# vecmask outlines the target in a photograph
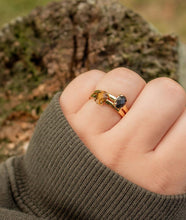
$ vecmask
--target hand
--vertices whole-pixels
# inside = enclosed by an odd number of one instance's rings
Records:
[[[146,84],[144,80],[139,75],[134,72],[124,68],[117,68],[106,74],[96,69],[80,75],[67,86],[60,98],[60,105],[65,116],[74,130],[87,147],[102,163],[122,176],[146,189],[156,193],[168,195],[186,193],[186,112],[185,108],[186,102],[186,95],[184,90],[179,84],[172,80],[164,77],[155,79]],[[115,96],[122,94],[127,97],[127,106],[129,110],[127,114],[122,118],[113,108],[105,104],[101,106],[97,104],[93,99],[89,100],[89,96],[97,89],[104,90]]]

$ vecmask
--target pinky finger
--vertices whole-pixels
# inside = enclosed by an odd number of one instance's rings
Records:
[[[178,171],[181,170],[185,169],[185,176],[186,174],[186,159],[185,161],[186,155],[186,107],[185,109],[181,115],[174,124],[169,130],[157,147],[155,151],[162,158],[164,162],[170,165],[168,166],[173,166],[172,168],[176,167]]]

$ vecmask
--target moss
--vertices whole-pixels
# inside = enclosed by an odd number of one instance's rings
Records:
[[[32,100],[32,102],[31,102],[28,100],[22,101],[21,103],[17,105],[13,108],[12,107],[12,112],[23,112],[27,113],[25,112],[31,113],[34,108],[39,116],[42,112],[42,110],[41,106],[46,103],[50,101],[50,98],[49,98],[45,96],[43,97],[38,97]]]

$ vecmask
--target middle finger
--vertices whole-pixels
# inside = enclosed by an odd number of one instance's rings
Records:
[[[120,151],[127,147],[129,149],[134,149],[141,152],[148,152],[154,150],[155,148],[166,133],[182,113],[184,110],[186,102],[186,95],[184,89],[177,83],[171,79],[162,77],[157,79],[153,80],[147,84],[129,111],[125,116],[114,128],[109,131],[105,133],[105,136],[112,136],[117,140],[121,147]]]

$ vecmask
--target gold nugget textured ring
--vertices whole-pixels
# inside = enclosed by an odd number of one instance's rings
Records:
[[[117,97],[114,96],[105,91],[101,90],[95,90],[89,98],[89,99],[94,98],[97,104],[102,105],[105,103],[111,106],[112,107],[119,113],[122,118],[128,111],[126,104],[127,100],[125,96],[121,95],[120,95]]]

